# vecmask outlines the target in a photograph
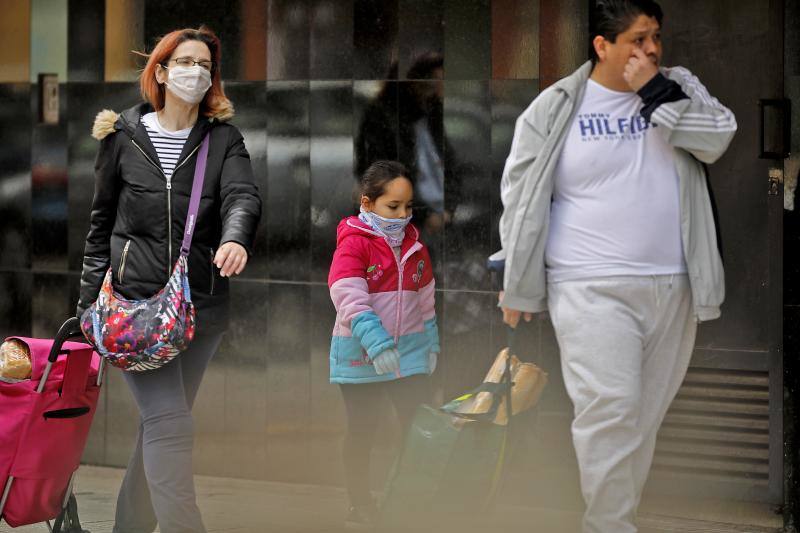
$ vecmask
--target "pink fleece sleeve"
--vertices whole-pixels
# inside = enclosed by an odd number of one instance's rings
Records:
[[[357,239],[345,239],[335,250],[329,273],[328,282],[331,298],[336,309],[342,325],[350,329],[350,321],[360,313],[371,310],[369,293],[366,278],[366,270],[369,256],[367,251]]]

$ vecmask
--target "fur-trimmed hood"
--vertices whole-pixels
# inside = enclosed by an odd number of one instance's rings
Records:
[[[131,108],[121,113],[116,113],[114,110],[104,109],[96,115],[91,134],[94,139],[102,140],[115,131],[120,130],[127,130],[131,133],[135,130],[142,116],[154,110],[150,104],[146,103],[142,103]],[[210,117],[201,117],[210,122],[216,121],[221,122],[225,122],[231,119],[234,115],[234,110],[232,105],[222,110]]]

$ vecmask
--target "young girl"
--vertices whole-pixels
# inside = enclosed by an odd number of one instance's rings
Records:
[[[419,231],[410,223],[413,190],[404,165],[393,161],[377,161],[366,170],[362,179],[359,216],[343,219],[337,229],[337,244],[328,279],[331,297],[337,312],[330,351],[330,382],[339,384],[347,412],[348,424],[343,453],[346,482],[351,504],[347,522],[353,524],[371,524],[377,511],[369,489],[369,465],[374,431],[384,413],[381,396],[388,395],[404,430],[408,427],[416,407],[430,399],[429,375],[434,371],[440,347],[434,307],[434,283],[428,251],[419,240]]]

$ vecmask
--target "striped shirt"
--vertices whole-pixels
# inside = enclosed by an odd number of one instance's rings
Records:
[[[145,114],[142,118],[142,122],[155,149],[162,169],[165,175],[170,179],[175,168],[184,145],[191,131],[192,127],[172,132],[164,129],[160,124],[155,112]]]

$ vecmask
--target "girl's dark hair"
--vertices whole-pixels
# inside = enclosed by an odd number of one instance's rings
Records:
[[[367,197],[370,201],[374,201],[379,197],[385,193],[386,184],[398,177],[408,177],[407,169],[403,164],[396,161],[380,160],[371,164],[364,173],[361,179],[360,195]]]
[[[600,35],[610,42],[614,43],[618,35],[626,31],[638,16],[645,15],[656,19],[660,27],[663,20],[663,12],[658,3],[653,0],[596,0],[590,12],[589,26],[590,30],[589,43],[590,58],[594,64],[599,60],[592,42],[595,37]]]

